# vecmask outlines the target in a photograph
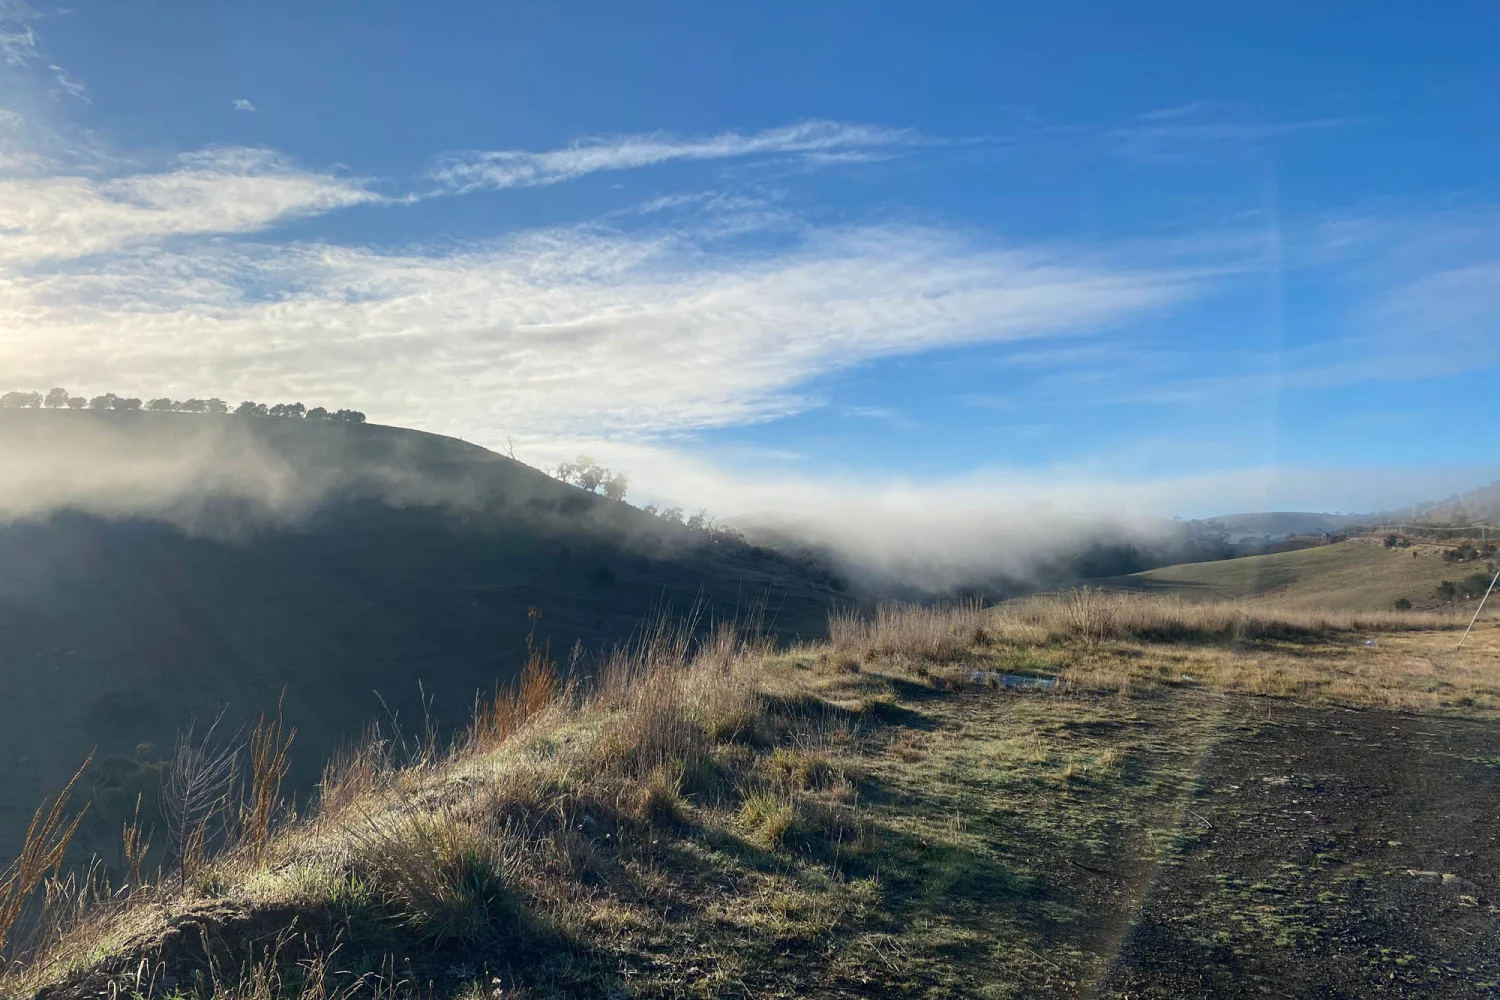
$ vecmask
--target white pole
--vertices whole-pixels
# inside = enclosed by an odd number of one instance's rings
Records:
[[[1461,650],[1467,637],[1478,617],[1488,597],[1495,587],[1496,580],[1500,580],[1500,572],[1497,572],[1479,605],[1457,648]]]

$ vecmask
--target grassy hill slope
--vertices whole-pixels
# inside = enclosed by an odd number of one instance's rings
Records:
[[[466,722],[476,693],[510,677],[523,656],[531,606],[542,610],[534,635],[565,663],[575,641],[593,649],[625,639],[654,606],[701,607],[705,619],[733,617],[763,599],[770,627],[784,635],[821,633],[836,593],[829,579],[769,551],[708,538],[551,479],[533,468],[460,441],[394,427],[176,414],[2,410],[0,419],[0,702],[0,864],[7,860],[35,802],[97,749],[89,782],[127,802],[159,785],[159,761],[193,717],[202,725],[226,708],[225,731],[284,701],[287,721],[299,729],[296,784],[307,788],[325,758],[372,719],[398,718],[409,733],[423,729],[424,704],[441,726]],[[118,839],[119,817],[96,809],[88,820],[103,838]]]
[[[1369,610],[1390,609],[1399,598],[1410,600],[1415,608],[1439,606],[1437,588],[1442,580],[1458,582],[1484,569],[1484,563],[1454,564],[1443,560],[1444,547],[1428,545],[1386,549],[1380,540],[1359,538],[1330,545],[1294,551],[1211,562],[1175,565],[1102,581],[1109,588],[1176,593],[1195,599],[1253,599],[1274,597],[1280,606],[1312,609]]]

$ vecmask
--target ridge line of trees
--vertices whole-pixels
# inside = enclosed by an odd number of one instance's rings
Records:
[[[227,414],[231,412],[227,403],[220,398],[175,400],[165,397],[144,401],[137,397],[125,397],[109,392],[91,398],[70,395],[64,387],[54,387],[45,394],[34,391],[9,391],[0,396],[0,408],[26,408],[75,409]],[[270,404],[247,400],[242,402],[232,411],[234,416],[258,416],[303,419],[322,419],[359,424],[367,421],[364,412],[351,409],[328,410],[320,406],[309,409],[300,402]]]

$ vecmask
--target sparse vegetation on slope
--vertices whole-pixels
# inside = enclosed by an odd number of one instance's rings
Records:
[[[1269,600],[1282,607],[1360,611],[1392,610],[1398,600],[1405,599],[1418,609],[1429,609],[1464,597],[1455,584],[1469,576],[1448,555],[1454,547],[1423,542],[1404,547],[1386,547],[1380,538],[1357,538],[1314,548],[1214,562],[1185,564],[1156,569],[1100,582],[1112,588],[1171,593],[1198,600]],[[1451,592],[1440,590],[1444,579],[1455,585]]]
[[[328,767],[316,805],[280,822],[262,847],[234,837],[190,879],[83,892],[53,894],[66,912],[5,976],[6,994],[205,996],[729,996],[842,992],[984,996],[1078,995],[1105,981],[1152,871],[1189,851],[1203,828],[1190,818],[1198,765],[1235,725],[1243,695],[1357,706],[1392,705],[1453,714],[1500,711],[1500,684],[1489,661],[1498,635],[1486,625],[1472,652],[1452,655],[1454,616],[1285,612],[1263,605],[1209,605],[1092,591],[995,607],[885,609],[872,617],[838,616],[829,642],[778,651],[752,634],[657,625],[609,658],[590,682],[559,678],[536,648],[519,680],[480,706],[471,729],[445,753],[427,738],[400,762],[389,740],[374,738]],[[1010,687],[1008,678],[1030,675],[1061,683]]]

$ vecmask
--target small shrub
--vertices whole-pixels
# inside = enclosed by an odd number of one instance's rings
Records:
[[[1491,583],[1494,578],[1493,572],[1479,572],[1470,575],[1463,581],[1459,589],[1465,598],[1476,598],[1484,595],[1490,587]]]
[[[1394,604],[1395,611],[1406,611],[1412,608],[1412,602],[1408,599],[1403,597],[1396,600]]]

